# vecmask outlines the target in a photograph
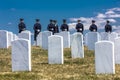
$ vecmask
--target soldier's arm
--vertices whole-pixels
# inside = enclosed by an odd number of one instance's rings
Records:
[[[19,31],[21,29],[20,26],[20,24],[18,24]]]
[[[104,29],[105,31],[106,33],[106,24]]]
[[[67,24],[67,31],[69,31],[69,26]]]
[[[57,32],[59,32],[59,26],[57,24]]]
[[[62,32],[62,24],[60,28],[61,30]]]
[[[39,28],[41,32],[42,25],[41,27],[41,23],[39,27]]]
[[[84,25],[82,23],[82,31],[84,31]]]
[[[96,32],[98,30],[96,25]]]
[[[26,29],[26,25],[24,23],[23,28]]]

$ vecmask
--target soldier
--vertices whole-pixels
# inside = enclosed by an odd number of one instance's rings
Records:
[[[105,28],[105,32],[110,32],[111,34],[112,30],[112,26],[109,24],[111,22],[107,20],[106,23]]]
[[[24,19],[20,18],[20,23],[18,24],[19,32],[20,33],[25,30],[26,30],[26,26],[24,22]]]
[[[83,34],[84,28],[83,24],[79,22],[81,22],[81,20],[78,20],[78,24],[77,22],[76,27],[77,32],[79,32]]]
[[[55,29],[54,25],[53,20],[50,20],[50,24],[48,24],[47,30],[52,32],[54,34]]]
[[[69,31],[69,27],[66,23],[66,21],[67,20],[63,19],[63,24],[62,24],[60,29],[62,30],[60,31]]]
[[[59,28],[58,27],[57,20],[54,20],[54,25],[55,29],[54,33],[59,33]]]
[[[95,20],[92,20],[92,24],[90,26],[89,30],[92,32],[97,32],[97,26],[95,24]]]
[[[34,41],[36,42],[37,35],[41,32],[41,25],[39,19],[36,19],[36,23],[35,23],[33,28],[34,30]]]

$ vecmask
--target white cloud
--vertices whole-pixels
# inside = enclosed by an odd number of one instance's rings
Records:
[[[100,12],[97,16],[97,18],[106,18],[106,15],[101,13]]]
[[[91,25],[91,20],[96,20],[96,24],[98,26],[99,29],[104,29],[104,27],[106,23],[106,20],[109,20],[113,24],[113,23],[117,23],[117,20],[115,19],[120,18],[120,8],[112,8],[112,9],[108,9],[105,13],[99,13],[95,17],[88,17],[86,18],[86,17],[80,17],[80,18],[70,18],[70,20],[72,23],[69,23],[70,28],[71,27],[71,29],[75,28],[75,24],[78,23],[76,22],[77,20],[80,19],[84,25],[84,27],[86,30],[88,30],[90,25]],[[113,29],[118,29],[118,26],[115,25],[113,26]],[[73,23],[74,22],[74,23]],[[76,23],[75,23],[76,22]]]
[[[106,19],[113,23],[114,23],[118,22],[114,19]]]
[[[69,28],[70,29],[74,29],[75,28],[77,23],[70,23],[68,24]]]
[[[114,11],[120,11],[120,8],[116,7],[118,8],[107,9],[109,10]]]
[[[105,12],[106,15],[113,14],[114,14],[116,13],[112,10],[108,10],[110,11]]]
[[[113,29],[117,29],[119,28],[115,25],[113,25],[112,27]]]
[[[120,14],[114,14],[112,15],[108,15],[109,18],[120,18]]]

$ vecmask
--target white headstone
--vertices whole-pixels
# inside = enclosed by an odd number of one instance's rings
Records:
[[[102,32],[100,33],[101,37],[101,40],[109,40],[109,34],[111,34],[106,32]]]
[[[0,30],[0,48],[8,48],[9,46],[8,33],[8,31],[4,30]]]
[[[118,32],[118,37],[120,37],[120,32]]]
[[[19,36],[17,37],[29,40],[29,41],[31,45],[31,32],[29,31],[23,31],[17,35]]]
[[[12,71],[31,71],[31,45],[29,44],[30,42],[28,40],[24,39],[19,39],[12,42]]]
[[[58,35],[63,37],[63,44],[64,48],[70,48],[70,32],[67,31],[63,31],[59,33],[55,33],[55,35]]]
[[[43,47],[42,46],[42,33],[39,33],[37,37],[37,46]]]
[[[63,58],[63,37],[62,36],[52,35],[54,36],[50,36],[48,40],[48,45],[49,43],[48,48],[49,46],[48,51],[48,58],[49,64],[63,64],[64,63]]]
[[[42,48],[44,49],[48,49],[48,37],[51,36],[52,36],[52,32],[48,31],[44,31],[43,33],[42,31]]]
[[[116,38],[115,39],[114,43],[115,45],[115,62],[116,64],[120,64],[120,37]]]
[[[72,58],[84,58],[84,50],[83,39],[83,35],[80,33],[74,33],[73,36],[73,38],[71,46]]]
[[[72,43],[73,39],[73,35],[74,34],[70,35],[70,46]]]
[[[99,74],[106,74],[104,73],[111,74],[115,74],[115,69],[114,54],[114,43],[110,41],[100,41],[102,42],[97,42],[95,45],[95,65],[96,73]]]
[[[27,30],[23,31],[20,33],[31,33],[31,31]]]
[[[13,34],[13,41],[18,39],[18,36],[15,34]]]
[[[88,32],[86,35],[86,40],[87,42],[86,43],[88,47],[89,50],[95,50],[95,42],[101,41],[100,40],[100,36],[98,32]]]
[[[118,34],[115,32],[111,32],[113,33],[109,34],[109,41],[115,42],[114,41],[114,39],[118,37]]]
[[[84,37],[84,42],[86,47],[88,45],[87,42],[88,42],[87,39],[88,33],[86,33]]]
[[[31,33],[31,45],[34,45],[34,35],[35,34]]]
[[[13,41],[13,33],[12,32],[8,32],[8,42],[9,40],[8,45],[11,46],[11,42]]]

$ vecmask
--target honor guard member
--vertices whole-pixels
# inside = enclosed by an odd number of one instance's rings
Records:
[[[41,32],[41,27],[40,20],[38,19],[36,19],[36,23],[35,23],[33,28],[34,30],[34,41],[36,42],[37,35]]]
[[[67,20],[63,19],[63,24],[62,24],[60,29],[62,30],[60,31],[69,31],[69,27],[66,23],[66,21]]]
[[[20,18],[20,23],[18,24],[19,32],[20,33],[25,30],[26,30],[26,26],[24,22],[24,19],[22,18]]]
[[[89,30],[92,32],[97,32],[97,26],[95,24],[95,20],[92,20],[92,24],[90,26]]]
[[[78,20],[78,24],[77,22],[76,27],[77,32],[79,32],[83,34],[84,28],[83,24],[79,22],[81,22],[81,20]]]
[[[50,20],[50,24],[48,24],[47,30],[52,32],[53,35],[55,30],[53,20]]]
[[[54,20],[54,25],[55,29],[54,33],[59,33],[59,28],[57,22],[57,20]]]
[[[111,22],[107,20],[106,23],[105,28],[105,32],[110,32],[111,34],[112,30],[112,26],[109,24]]]

